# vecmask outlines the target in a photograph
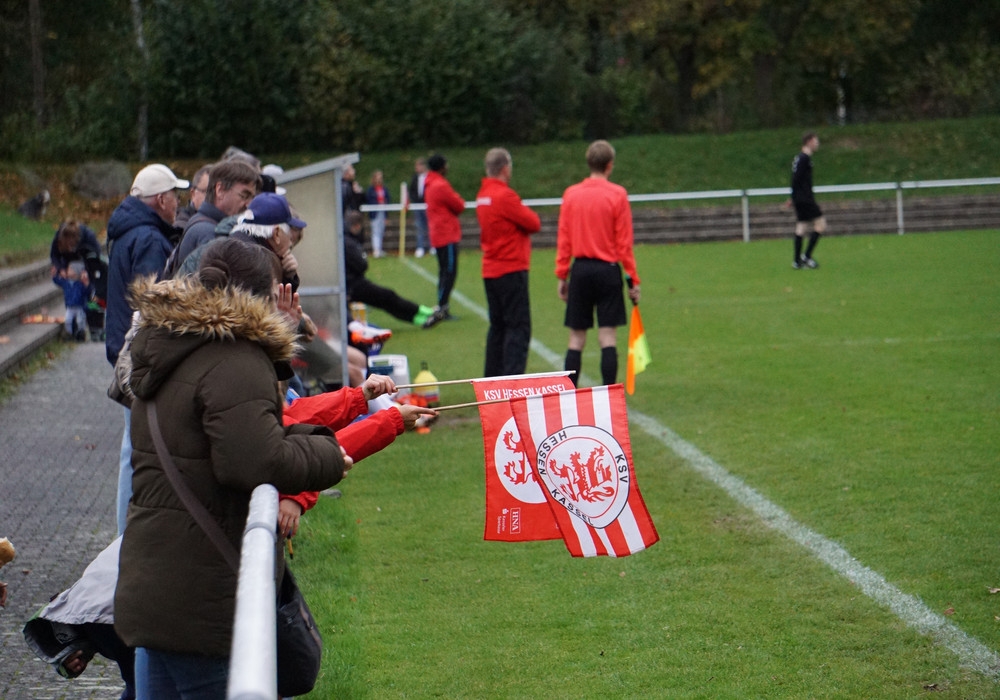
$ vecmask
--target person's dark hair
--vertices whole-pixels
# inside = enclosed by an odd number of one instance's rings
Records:
[[[198,278],[202,285],[208,289],[216,289],[231,287],[241,288],[257,296],[269,298],[272,294],[274,282],[281,279],[281,271],[280,262],[275,255],[265,248],[232,238],[222,238],[207,246],[199,262]]]
[[[75,253],[81,239],[80,222],[70,219],[64,221],[57,230],[57,247],[60,252],[65,253]]]
[[[615,150],[611,144],[605,140],[597,140],[590,144],[586,153],[586,161],[591,172],[598,173],[604,173],[608,165],[615,160]]]
[[[440,154],[434,154],[428,159],[427,164],[428,168],[432,171],[440,173],[444,170],[447,164],[446,158]]]
[[[244,184],[254,187],[257,192],[261,191],[262,183],[259,170],[244,160],[234,159],[216,163],[211,169],[206,200],[215,205],[216,184],[222,182],[224,190],[228,190],[237,184]]]
[[[212,164],[208,164],[202,166],[195,172],[190,181],[190,191],[196,189],[198,183],[205,174],[210,174],[212,168]]]
[[[802,145],[804,146],[812,139],[817,137],[817,133],[811,131],[805,133],[802,138]]]
[[[352,227],[355,225],[363,223],[363,215],[358,210],[349,210],[345,215],[345,223],[348,228]]]

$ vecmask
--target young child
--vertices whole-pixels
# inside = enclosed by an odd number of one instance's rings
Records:
[[[65,329],[67,336],[81,342],[86,340],[88,324],[86,313],[86,308],[91,292],[88,274],[81,263],[71,263],[63,273],[56,271],[52,281],[63,289],[66,310],[65,323]]]

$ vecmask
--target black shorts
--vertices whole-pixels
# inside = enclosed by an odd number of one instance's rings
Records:
[[[815,200],[803,202],[795,202],[794,205],[797,221],[802,222],[810,222],[820,218],[824,215]]]
[[[594,327],[594,311],[596,307],[598,327],[614,327],[626,325],[626,311],[622,292],[623,282],[620,264],[593,259],[581,258],[574,260],[571,270],[564,326],[574,330],[584,330]]]

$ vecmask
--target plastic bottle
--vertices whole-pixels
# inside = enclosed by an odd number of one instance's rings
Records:
[[[429,407],[436,407],[440,403],[439,391],[439,387],[430,383],[438,381],[436,376],[430,371],[426,362],[421,362],[421,369],[413,380],[415,384],[429,384],[428,386],[416,387],[412,390],[417,395],[423,397]]]

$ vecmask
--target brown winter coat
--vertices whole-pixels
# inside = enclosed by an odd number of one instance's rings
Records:
[[[153,445],[146,414],[146,401],[156,398],[160,426],[167,447],[186,482],[219,523],[238,551],[252,489],[268,482],[284,493],[325,489],[342,479],[344,466],[339,445],[328,429],[304,425],[283,428],[275,363],[287,362],[294,351],[294,333],[269,301],[231,290],[207,290],[191,278],[154,283],[148,280],[133,284],[132,296],[142,324],[131,347],[133,365],[131,383],[136,399],[132,408],[133,494],[121,551],[119,576],[115,599],[115,629],[127,644],[167,651],[222,657],[229,656],[235,601],[236,575],[187,511],[168,482]]]

